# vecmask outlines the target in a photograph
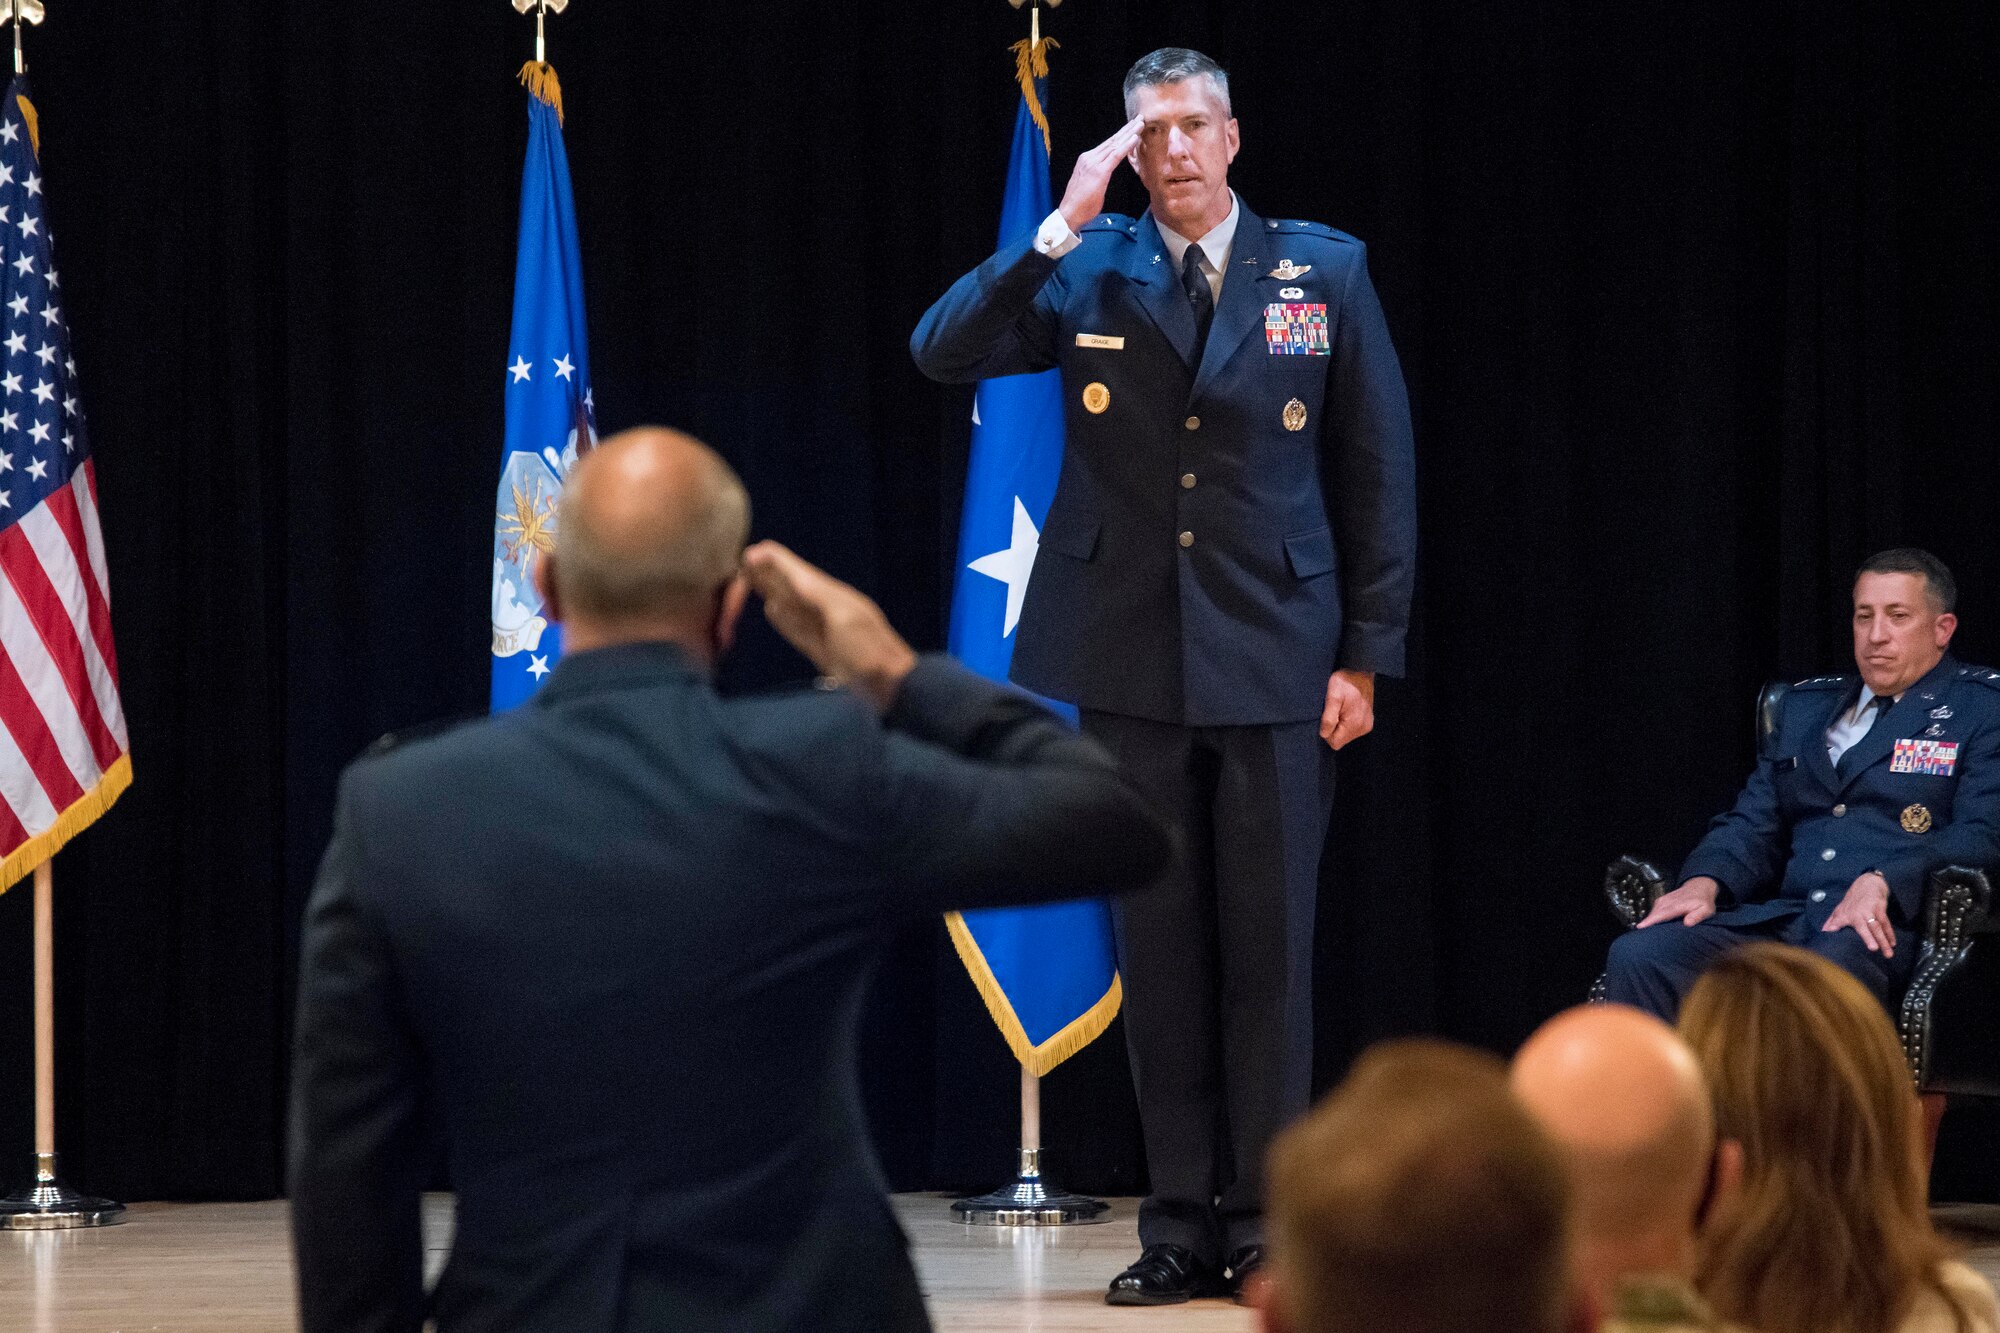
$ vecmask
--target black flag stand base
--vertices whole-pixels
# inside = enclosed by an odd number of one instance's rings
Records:
[[[1100,1200],[1048,1187],[1040,1175],[1040,1148],[1023,1148],[1020,1152],[1020,1171],[1014,1183],[985,1195],[958,1200],[951,1207],[958,1221],[971,1225],[1046,1227],[1105,1222],[1108,1205]]]
[[[27,1190],[0,1200],[0,1230],[48,1230],[111,1225],[123,1220],[124,1204],[83,1195],[64,1187],[55,1177],[55,1155],[38,1153],[35,1184]]]

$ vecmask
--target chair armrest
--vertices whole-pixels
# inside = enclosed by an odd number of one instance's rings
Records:
[[[1614,914],[1627,929],[1635,928],[1650,912],[1656,901],[1668,888],[1665,874],[1657,866],[1639,857],[1627,855],[1618,857],[1607,869],[1604,884],[1604,891]]]
[[[1933,872],[1928,883],[1924,906],[1923,937],[1945,947],[1952,946],[1969,934],[1990,932],[1996,925],[1991,915],[1992,888],[1985,870],[1950,864]]]
[[[1959,967],[1972,951],[1974,933],[1990,930],[1992,889],[1987,874],[1979,869],[1953,865],[1934,871],[1927,886],[1917,968],[1903,999],[1898,1021],[1899,1034],[1915,1086],[1920,1090],[1930,1087],[1933,1016],[1931,1008],[1942,983]]]

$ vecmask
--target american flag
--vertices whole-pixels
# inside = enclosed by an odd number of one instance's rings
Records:
[[[78,398],[40,175],[38,119],[24,78],[16,76],[0,106],[0,858],[0,890],[16,882],[97,817],[131,782],[127,732],[120,702],[96,479]]]

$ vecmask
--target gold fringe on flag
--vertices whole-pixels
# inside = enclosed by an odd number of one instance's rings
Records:
[[[1043,134],[1046,152],[1052,152],[1050,125],[1036,89],[1035,79],[1048,77],[1047,51],[1060,45],[1054,38],[1044,38],[1039,41],[1024,39],[1013,44],[1011,48],[1016,58],[1016,78],[1032,119]]]
[[[100,778],[94,787],[62,811],[54,825],[17,848],[0,863],[0,893],[4,891],[54,855],[73,837],[98,818],[130,784],[132,776],[130,755],[121,756]]]
[[[38,113],[32,103],[25,97],[17,95],[17,100],[30,134],[32,148],[38,161],[39,159],[39,136]]]
[[[553,108],[558,116],[559,125],[563,123],[563,106],[560,84],[553,66],[545,62],[530,61],[523,66],[519,74],[519,80],[528,90],[532,96]]]
[[[954,947],[1012,1053],[1028,1073],[1041,1078],[1102,1035],[1122,1005],[1122,980],[1116,972],[1112,977],[1107,990],[1091,1008],[1038,1046],[1030,1041],[1020,1020],[960,913],[947,913],[946,922]]]

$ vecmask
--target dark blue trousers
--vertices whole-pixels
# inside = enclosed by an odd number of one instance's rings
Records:
[[[1105,745],[1185,839],[1184,853],[1154,885],[1114,900],[1115,941],[1124,990],[1123,1017],[1152,1188],[1137,1217],[1141,1244],[1178,1243],[1215,1265],[1238,1247],[1263,1242],[1263,1165],[1271,1137],[1308,1107],[1312,1058],[1312,957],[1318,874],[1333,798],[1334,759],[1313,721],[1262,726],[1190,727],[1083,710],[1082,729]]]
[[[1895,957],[1886,960],[1868,948],[1851,928],[1825,933],[1802,910],[1790,915],[1739,925],[1712,918],[1690,927],[1675,920],[1624,933],[1611,945],[1605,978],[1606,999],[1640,1008],[1672,1023],[1684,996],[1707,967],[1733,949],[1762,939],[1799,946],[1828,959],[1858,977],[1892,1014],[1913,973],[1920,945],[1916,930],[1897,922]]]

